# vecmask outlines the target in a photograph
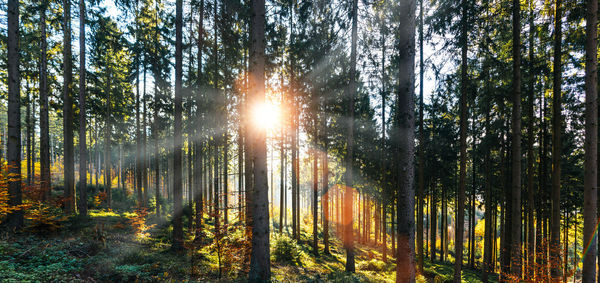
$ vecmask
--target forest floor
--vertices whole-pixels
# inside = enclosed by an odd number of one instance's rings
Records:
[[[32,230],[15,236],[6,234],[0,237],[0,282],[161,282],[165,281],[178,282],[244,282],[248,269],[248,244],[242,228],[237,224],[222,227],[217,235],[213,234],[215,230],[211,219],[205,218],[203,240],[194,242],[191,236],[185,240],[185,252],[171,251],[170,235],[173,227],[165,219],[151,216],[145,217],[145,212],[115,211],[103,209],[92,209],[86,219],[74,217],[64,220],[59,228],[52,233],[47,229]],[[331,236],[331,254],[314,256],[311,245],[312,235],[304,230],[298,243],[285,236],[279,236],[276,232],[271,238],[272,278],[274,282],[394,282],[395,266],[391,258],[385,264],[377,247],[356,244],[356,274],[344,273],[345,254],[340,241]],[[418,282],[444,282],[452,278],[453,268],[451,264],[426,262],[425,277],[419,275]],[[463,273],[463,282],[479,282],[479,272],[466,269]],[[183,225],[188,226],[185,216]],[[214,241],[215,236],[220,240]]]

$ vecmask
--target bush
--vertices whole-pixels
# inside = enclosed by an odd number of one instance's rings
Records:
[[[300,261],[301,253],[300,249],[295,241],[287,236],[282,235],[275,238],[274,245],[272,252],[273,261],[276,262],[281,263],[298,265],[302,263]]]
[[[371,271],[383,271],[385,268],[385,263],[381,261],[373,259],[370,259],[372,260],[360,262],[357,267],[358,270]]]

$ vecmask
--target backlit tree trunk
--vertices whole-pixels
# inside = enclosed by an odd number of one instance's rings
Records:
[[[266,144],[266,130],[255,127],[251,129],[251,137],[254,165],[253,171],[254,179],[254,185],[252,207],[253,218],[252,237],[252,249],[250,262],[249,281],[254,282],[263,282],[269,280],[271,275],[270,266],[269,223],[268,179],[267,175]],[[253,0],[251,3],[250,34],[249,97],[253,104],[264,103],[265,97],[265,0]]]
[[[399,50],[398,94],[396,103],[397,115],[397,144],[398,156],[396,169],[398,178],[398,226],[398,245],[396,275],[396,282],[415,282],[415,249],[414,232],[415,220],[414,209],[415,194],[413,185],[414,181],[414,167],[413,162],[414,156],[414,81],[415,45],[415,16],[416,4],[414,0],[408,0],[400,2],[400,12],[403,16],[400,20],[398,52]]]

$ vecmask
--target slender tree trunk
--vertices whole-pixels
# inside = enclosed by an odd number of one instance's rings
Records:
[[[424,170],[425,165],[424,148],[425,144],[424,123],[424,95],[423,91],[424,75],[423,44],[424,43],[423,36],[423,0],[419,0],[420,9],[419,10],[419,138],[418,159],[419,157],[418,166],[418,181],[417,214],[417,245],[418,267],[419,273],[423,274],[423,209],[424,185]]]
[[[75,198],[74,175],[74,160],[73,137],[73,116],[72,83],[71,44],[71,0],[63,0],[63,45],[63,86],[63,125],[64,147],[64,192],[65,204],[64,208],[66,213],[70,214],[75,212]]]
[[[329,176],[328,160],[328,156],[327,149],[326,146],[323,150],[322,157],[322,198],[323,220],[323,230],[324,252],[326,255],[330,255],[329,240],[329,219],[330,221],[329,212],[329,198],[330,192],[329,181],[328,174]]]
[[[25,78],[26,84],[25,91],[27,96],[26,101],[26,112],[25,116],[26,132],[26,156],[27,186],[30,187],[32,183],[32,174],[31,170],[32,166],[32,162],[31,158],[32,156],[31,137],[32,133],[31,116],[31,105],[32,101],[31,96],[31,90],[29,86],[29,81],[28,77]]]
[[[513,30],[512,34],[513,44],[513,81],[512,90],[513,94],[512,125],[512,145],[511,150],[512,158],[512,162],[511,166],[512,170],[512,187],[511,199],[512,203],[511,220],[512,227],[511,228],[511,274],[516,278],[521,278],[521,263],[522,259],[521,248],[521,164],[522,157],[521,150],[521,74],[520,70],[521,60],[520,47],[521,49],[520,36],[521,31],[520,22],[520,0],[513,0],[512,14]]]
[[[313,214],[313,251],[316,257],[318,254],[318,197],[318,154],[316,150],[314,150],[313,157],[313,190],[312,194],[313,200],[312,204]],[[316,125],[316,119],[315,122]]]
[[[40,187],[42,194],[42,199],[47,202],[50,198],[51,192],[50,163],[50,147],[48,101],[47,50],[46,27],[46,18],[47,0],[42,0],[40,10],[40,70],[39,74],[40,102],[40,172],[41,176]]]
[[[86,52],[85,47],[85,29],[86,13],[85,0],[79,0],[80,26],[79,42],[80,48],[79,93],[79,143],[79,203],[78,210],[81,215],[87,215],[87,154],[86,131],[86,63],[85,56]]]
[[[586,6],[586,42],[585,46],[586,54],[585,73],[586,71],[585,82],[586,99],[585,106],[585,141],[584,145],[585,159],[584,164],[585,168],[584,179],[584,238],[583,243],[589,245],[584,255],[583,264],[583,282],[595,282],[596,276],[597,241],[593,240],[598,220],[597,215],[597,186],[598,170],[597,166],[598,118],[597,63],[598,24],[598,1],[588,0]]]
[[[433,263],[436,259],[437,250],[436,252],[437,230],[437,222],[436,224],[437,216],[437,204],[435,192],[435,177],[431,177],[430,180],[430,196],[431,201],[430,206],[430,232],[429,234],[430,238],[430,242],[431,260]]]
[[[203,176],[203,153],[202,148],[204,131],[204,120],[198,112],[195,119],[194,135],[196,139],[194,141],[194,180],[195,192],[194,197],[196,217],[195,218],[195,224],[196,228],[195,233],[195,240],[199,240],[201,236],[202,232],[203,204],[203,183],[205,179]],[[198,45],[197,54],[197,60],[198,60],[196,84],[197,89],[196,98],[196,109],[200,110],[203,107],[202,102],[203,97],[201,92],[202,76],[202,54],[204,43],[204,0],[201,0],[200,3],[197,45]]]
[[[413,185],[414,181],[413,161],[414,157],[414,72],[415,50],[415,16],[416,4],[414,0],[400,2],[400,14],[404,15],[400,20],[399,39],[400,43],[398,47],[399,55],[398,94],[396,103],[397,117],[397,148],[398,156],[396,169],[398,178],[398,245],[396,275],[396,282],[415,282],[415,242],[414,235],[415,223],[414,206],[415,194]]]
[[[552,146],[552,192],[551,196],[552,204],[551,227],[550,259],[551,263],[551,275],[554,280],[560,280],[561,276],[560,239],[560,189],[561,185],[560,181],[561,173],[561,149],[562,143],[561,138],[562,124],[561,109],[561,82],[562,66],[561,62],[562,24],[562,13],[561,0],[557,0],[555,10],[554,55],[553,95]]]
[[[9,196],[8,203],[11,207],[22,205],[21,174],[21,147],[20,106],[20,85],[19,62],[19,0],[8,0],[7,5],[7,57],[8,85],[8,107],[7,116],[8,122],[7,159],[9,170],[9,174],[13,177],[8,180],[8,192]],[[8,215],[7,222],[9,227],[14,230],[20,229],[23,225],[23,214],[22,210],[16,210]]]
[[[271,275],[270,268],[269,221],[268,202],[268,184],[266,154],[266,130],[254,128],[251,136],[254,165],[253,171],[254,179],[254,186],[252,207],[252,211],[254,219],[252,230],[252,251],[250,263],[249,281],[254,282],[263,282],[269,280]],[[249,98],[256,103],[264,103],[265,79],[265,4],[264,0],[256,0],[251,2],[250,43],[250,63],[249,68],[250,78]]]
[[[173,150],[173,184],[174,206],[173,233],[173,238],[172,249],[177,250],[183,250],[182,200],[182,110],[182,80],[183,72],[182,68],[183,64],[182,48],[183,8],[183,0],[176,0],[176,15],[175,22],[176,30],[175,53],[175,89],[174,112],[174,139],[173,141],[175,146]]]
[[[532,1],[529,1],[529,8],[530,12],[529,21],[530,32],[529,37],[529,86],[528,90],[529,94],[528,115],[528,124],[527,169],[527,203],[528,224],[527,231],[528,229],[527,260],[526,279],[533,281],[535,278],[534,270],[536,250],[535,244],[536,238],[536,233],[534,224],[535,220],[534,214],[536,203],[535,204],[534,183],[534,141],[535,137],[534,130],[534,122],[535,118],[534,107],[534,91],[535,76],[533,68],[534,68],[534,29],[535,31]]]
[[[352,5],[352,24],[350,70],[350,82],[347,89],[348,95],[348,117],[347,150],[345,164],[346,168],[345,179],[346,185],[344,195],[344,244],[346,251],[346,261],[345,268],[346,272],[355,272],[354,245],[353,232],[353,178],[354,144],[354,104],[356,92],[356,66],[357,40],[358,0],[353,0]]]
[[[457,283],[461,282],[463,251],[464,222],[466,175],[466,147],[467,125],[467,116],[468,112],[467,105],[467,81],[468,77],[467,70],[467,13],[467,0],[461,0],[461,7],[462,14],[461,23],[461,33],[460,37],[461,53],[461,72],[460,95],[460,161],[459,188],[457,198],[456,224],[455,241],[455,255],[454,282]]]
[[[104,160],[105,164],[104,169],[105,173],[104,178],[104,190],[107,195],[107,199],[108,207],[111,208],[112,204],[112,188],[111,155],[110,146],[112,142],[111,133],[111,125],[110,121],[111,117],[111,90],[110,85],[111,77],[110,68],[106,72],[105,90],[106,100],[106,113],[104,129],[105,133],[104,152],[105,157]]]

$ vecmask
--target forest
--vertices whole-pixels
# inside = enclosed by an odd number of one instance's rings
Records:
[[[598,188],[598,0],[86,0],[4,0],[0,7],[0,282],[600,282]]]

